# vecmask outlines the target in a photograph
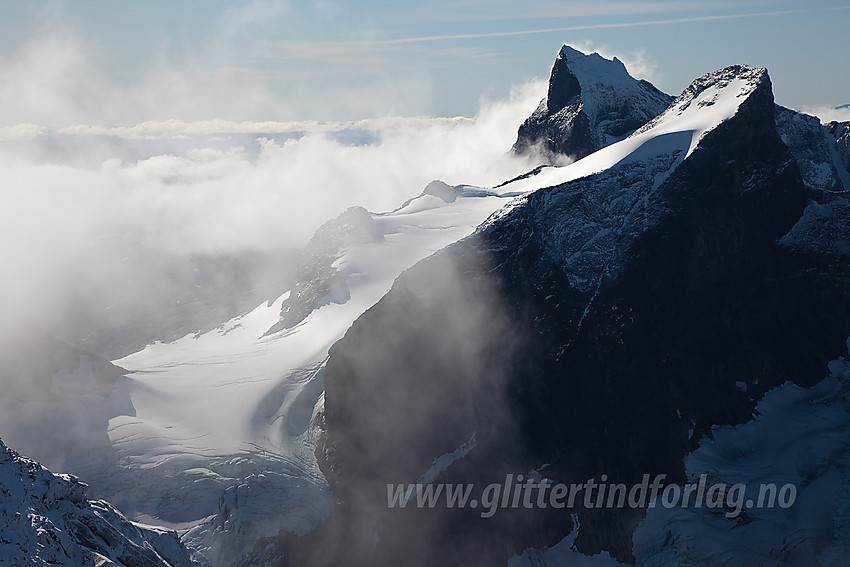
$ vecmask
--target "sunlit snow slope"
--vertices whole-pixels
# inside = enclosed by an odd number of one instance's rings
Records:
[[[136,415],[114,418],[108,432],[122,459],[135,466],[155,467],[174,459],[230,454],[260,449],[277,452],[289,448],[288,439],[304,433],[322,388],[310,388],[311,384],[321,383],[321,366],[329,348],[346,330],[356,318],[387,292],[396,276],[421,258],[465,236],[508,199],[497,194],[474,193],[448,204],[437,196],[423,195],[396,212],[371,215],[383,241],[347,249],[334,265],[343,278],[335,285],[345,291],[331,290],[316,309],[294,327],[264,337],[267,331],[277,322],[282,302],[289,297],[289,292],[269,305],[261,305],[248,315],[232,320],[218,330],[199,336],[189,335],[170,344],[157,343],[119,361],[129,372]]]

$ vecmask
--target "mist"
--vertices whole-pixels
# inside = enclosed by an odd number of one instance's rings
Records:
[[[478,109],[472,116],[398,116],[393,97],[429,98],[428,87],[417,80],[398,81],[389,93],[376,93],[381,85],[337,92],[323,101],[277,96],[260,82],[245,81],[243,90],[209,88],[200,69],[157,65],[123,83],[105,70],[103,61],[78,37],[59,29],[55,36],[36,37],[0,61],[0,105],[0,258],[4,270],[0,285],[0,393],[5,423],[0,438],[57,471],[71,472],[91,481],[97,494],[131,510],[134,495],[120,492],[125,481],[144,494],[131,469],[120,467],[107,431],[114,416],[136,416],[127,370],[109,364],[152,343],[205,332],[282,295],[295,284],[297,260],[318,227],[354,205],[376,212],[393,211],[437,178],[449,184],[496,185],[538,166],[533,158],[519,158],[509,153],[519,125],[534,109],[546,92],[546,80],[535,80],[480,100]],[[216,492],[205,495],[215,506]]]
[[[431,96],[429,82],[410,76],[381,93],[382,84],[342,90],[313,101],[308,92],[295,101],[290,93],[278,97],[260,81],[245,81],[243,89],[204,80],[204,69],[157,64],[122,83],[81,38],[62,29],[30,40],[0,63],[0,117],[0,261],[4,267],[0,285],[0,395],[8,424],[0,436],[52,468],[96,480],[98,495],[125,506],[133,500],[116,488],[127,478],[108,468],[118,466],[107,430],[115,415],[136,416],[125,371],[109,363],[157,341],[167,342],[209,330],[283,294],[294,285],[296,261],[317,227],[355,205],[377,212],[394,210],[438,178],[448,184],[496,185],[538,166],[534,158],[518,158],[510,153],[519,126],[546,93],[546,80],[535,80],[481,99],[473,116],[399,116],[397,99],[425,100]],[[477,312],[476,322],[507,327],[502,317]],[[486,310],[495,304],[481,293],[474,304]],[[442,279],[445,290],[457,277],[449,270]]]
[[[318,226],[354,205],[378,212],[394,209],[436,177],[450,184],[496,185],[537,165],[508,155],[518,125],[535,107],[545,92],[544,80],[524,84],[492,100],[482,100],[477,115],[467,118],[386,117],[340,122],[235,122],[215,117],[205,120],[150,120],[122,126],[107,124],[112,108],[104,108],[104,121],[72,124],[71,119],[87,115],[89,107],[54,105],[53,92],[74,76],[50,70],[43,84],[9,92],[9,78],[3,80],[3,96],[51,110],[21,114],[45,119],[45,123],[0,124],[0,239],[0,257],[4,275],[0,283],[0,341],[9,347],[48,336],[112,361],[155,340],[170,340],[210,329],[290,289],[292,262]],[[362,98],[354,105],[368,105],[370,93],[349,93],[349,99]],[[136,98],[149,91],[155,106],[159,95],[151,88],[134,91]],[[11,69],[21,75],[30,63],[21,60]]]

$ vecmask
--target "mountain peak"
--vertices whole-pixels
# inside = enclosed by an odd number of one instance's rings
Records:
[[[540,152],[544,160],[550,162],[561,161],[565,155],[569,159],[579,159],[627,136],[667,107],[672,98],[645,81],[640,81],[630,76],[624,64],[618,58],[606,59],[597,53],[585,54],[565,44],[559,51],[551,72],[547,95],[538,108],[519,128],[517,140],[513,148],[514,152],[522,154]]]
[[[665,130],[664,125],[676,124],[676,128],[690,130],[694,133],[687,153],[690,154],[704,135],[720,123],[736,114],[741,106],[751,98],[756,98],[764,104],[751,103],[747,106],[759,106],[765,115],[772,114],[773,104],[772,84],[766,69],[742,65],[733,65],[706,74],[694,80],[680,95],[675,98],[667,109],[633,133],[640,134],[652,130],[660,133]],[[772,125],[773,121],[760,115],[759,119]]]
[[[565,44],[560,50],[556,61],[563,61],[576,75],[582,83],[592,81],[613,83],[622,82],[631,83],[640,81],[630,76],[623,62],[616,57],[608,59],[596,52],[586,54]]]
[[[758,68],[747,65],[732,65],[704,75],[694,80],[674,102],[672,106],[676,106],[690,101],[698,97],[707,90],[712,88],[721,89],[727,88],[734,81],[738,81],[741,92],[740,96],[746,96],[758,87],[766,82],[770,87],[770,79],[766,68]]]
[[[625,65],[615,57],[611,60],[605,58],[596,52],[586,54],[565,44],[559,52],[552,70],[546,100],[547,109],[552,113],[557,112],[573,101],[576,97],[581,95],[582,84],[591,89],[594,84],[611,85],[636,83],[637,81],[629,75]]]

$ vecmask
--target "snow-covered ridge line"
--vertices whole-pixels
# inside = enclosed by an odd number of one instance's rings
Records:
[[[535,175],[519,179],[502,187],[502,189],[526,192],[539,188],[558,185],[608,169],[621,163],[646,159],[683,150],[683,154],[678,163],[695,150],[703,136],[736,114],[741,104],[762,85],[770,89],[769,77],[766,70],[741,65],[729,67],[704,75],[696,80],[676,98],[666,110],[623,140],[605,147],[569,165],[545,168]]]
[[[635,132],[632,136],[636,136],[660,126],[685,114],[693,103],[699,108],[720,104],[720,113],[726,112],[726,117],[711,125],[707,120],[701,124],[702,128],[692,140],[688,153],[692,152],[699,140],[704,134],[735,114],[742,101],[735,101],[729,94],[734,92],[734,98],[745,98],[766,81],[770,89],[770,80],[766,69],[753,67],[746,65],[734,65],[703,75],[695,80],[673,101],[668,109]],[[692,120],[687,124],[695,124]]]

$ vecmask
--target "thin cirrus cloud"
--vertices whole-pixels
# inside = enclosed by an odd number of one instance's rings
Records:
[[[767,11],[751,13],[725,14],[623,22],[602,23],[520,30],[457,34],[444,34],[381,39],[374,39],[330,42],[300,41],[269,41],[264,44],[269,48],[277,50],[275,56],[286,58],[323,59],[342,50],[351,49],[401,45],[454,40],[475,39],[483,39],[579,31],[665,25],[736,19],[798,14],[813,11],[806,9]],[[850,9],[850,7],[837,7],[829,9]]]
[[[743,2],[675,1],[661,1],[643,2],[625,1],[603,2],[553,2],[541,1],[527,2],[520,5],[510,0],[468,0],[464,2],[451,2],[451,9],[434,9],[433,3],[416,13],[416,21],[421,22],[465,22],[537,20],[570,17],[581,18],[616,16],[620,17],[643,14],[648,14],[692,12],[702,10],[740,9]],[[749,4],[762,5],[772,2],[756,1]]]

